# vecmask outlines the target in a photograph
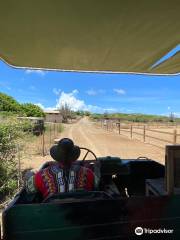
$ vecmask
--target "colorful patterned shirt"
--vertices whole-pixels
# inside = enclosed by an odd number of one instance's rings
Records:
[[[76,164],[72,165],[70,169],[66,170],[63,166],[58,163],[54,162],[52,162],[49,166],[39,171],[34,175],[29,178],[26,183],[26,189],[28,193],[33,193],[40,192],[44,198],[54,194],[59,193],[69,192],[81,190],[92,191],[94,188],[95,183],[94,182],[95,180],[94,173],[88,168],[76,165]]]

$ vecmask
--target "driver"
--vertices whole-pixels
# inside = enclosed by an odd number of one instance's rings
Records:
[[[74,162],[79,158],[80,154],[80,148],[74,144],[72,140],[68,138],[64,138],[59,141],[57,145],[52,146],[50,150],[50,155],[56,162],[52,161],[48,162],[48,166],[40,170],[26,181],[26,191],[29,193],[34,193],[38,192],[42,194],[43,199],[47,198],[52,195],[59,193],[69,192],[81,190],[92,191],[94,188],[95,177],[93,172],[88,168],[79,165]]]

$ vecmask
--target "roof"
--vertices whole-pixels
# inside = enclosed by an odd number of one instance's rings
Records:
[[[130,0],[106,0],[102,1],[92,0],[50,0],[33,0],[29,1],[19,0],[17,1],[8,0],[1,1],[0,14],[0,57],[5,61],[10,64],[23,67],[67,70],[78,71],[99,71],[155,73],[176,73],[180,72],[180,52],[163,64],[152,69],[151,66],[180,43],[180,7],[179,0],[144,0],[140,1]]]
[[[47,114],[60,114],[60,112],[56,110],[44,110],[44,113]]]
[[[44,120],[44,118],[42,117],[17,117],[17,119],[24,119],[27,120],[25,119],[29,120],[27,119],[32,120]]]

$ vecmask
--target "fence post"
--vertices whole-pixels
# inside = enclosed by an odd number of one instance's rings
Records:
[[[133,131],[132,133],[133,128],[132,130],[133,126],[131,124],[130,129],[130,136],[132,140],[132,135]]]
[[[120,119],[118,123],[119,131],[119,136],[121,134],[121,130]]]
[[[145,142],[146,138],[146,126],[144,124],[143,133],[143,142]]]
[[[176,144],[177,138],[177,130],[175,128],[173,136],[173,144]]]
[[[49,134],[50,146],[51,144],[51,123],[48,125],[50,126],[49,131],[50,136]]]
[[[55,122],[54,124],[54,140],[55,138]]]
[[[42,156],[45,156],[45,143],[44,132],[46,131],[43,131],[42,136]]]

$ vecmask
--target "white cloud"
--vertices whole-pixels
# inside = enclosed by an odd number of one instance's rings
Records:
[[[177,112],[173,113],[175,117],[179,118],[180,116],[180,112]]]
[[[46,75],[45,74],[45,71],[41,70],[33,70],[29,69],[24,72],[27,74],[32,74],[33,73],[38,74],[42,76]]]
[[[36,103],[34,104],[38,106],[43,110],[55,110],[55,107],[46,107],[42,104],[40,103]]]
[[[55,108],[57,109],[60,108],[66,104],[70,107],[71,110],[76,111],[80,110],[94,112],[100,113],[104,113],[106,111],[113,112],[117,111],[116,109],[112,108],[108,108],[108,109],[93,105],[90,105],[86,104],[84,100],[78,99],[77,94],[80,93],[76,89],[69,93],[61,92],[61,95],[60,95]]]
[[[79,93],[80,92],[76,89],[72,91],[73,95],[75,95]]]
[[[167,109],[170,110],[171,108],[169,105]]]
[[[97,95],[97,91],[96,91],[92,89],[88,90],[87,89],[86,93],[91,96],[93,96]]]
[[[106,91],[102,89],[97,90],[91,89],[90,89],[86,91],[87,94],[91,96],[95,96],[96,95],[105,93]]]
[[[43,104],[39,103],[36,103],[36,105],[40,107],[44,110],[56,110],[67,104],[72,111],[77,111],[81,110],[84,111],[88,111],[98,113],[111,112],[117,112],[117,109],[113,108],[104,108],[94,105],[90,105],[86,104],[84,100],[79,99],[77,96],[79,92],[77,89],[76,89],[71,92],[67,93],[63,91],[61,91],[59,97],[55,106],[46,108]]]
[[[105,108],[104,111],[109,112],[113,112],[111,113],[116,112],[119,111],[115,108]]]
[[[122,89],[113,89],[114,92],[120,95],[125,95],[126,93],[126,91]]]
[[[61,91],[61,89],[53,88],[53,93],[56,95],[60,95]]]
[[[77,93],[78,95],[78,90],[74,89],[76,90],[73,90],[73,91],[69,93],[61,92],[61,93],[58,100],[57,101],[56,108],[60,108],[66,104],[68,105],[71,110],[75,111],[82,110],[86,110],[86,105],[84,101],[77,98],[76,97]]]
[[[35,103],[35,105],[40,107],[40,108],[44,110],[45,108],[43,104],[39,103]]]

